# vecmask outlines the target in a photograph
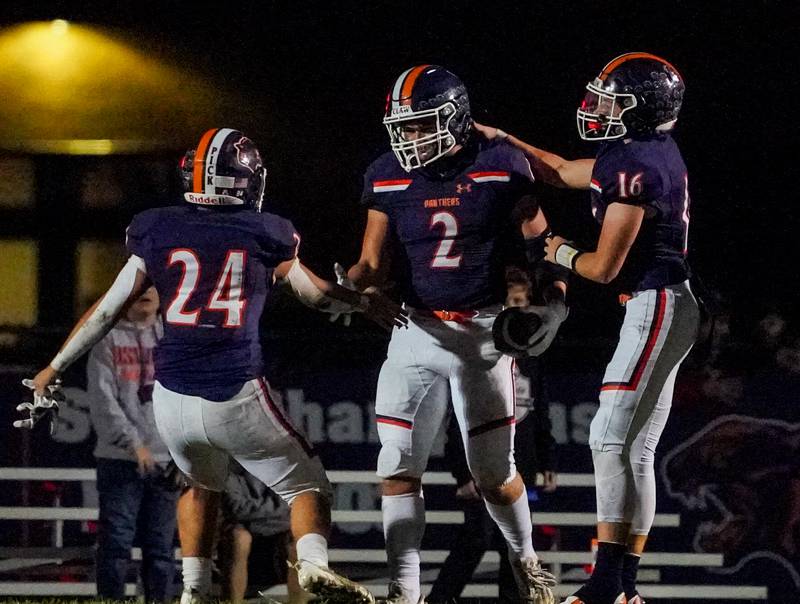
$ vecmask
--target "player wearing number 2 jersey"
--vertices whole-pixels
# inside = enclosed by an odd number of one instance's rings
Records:
[[[603,141],[595,159],[568,161],[500,132],[500,136],[525,152],[534,163],[546,166],[554,184],[590,189],[593,215],[602,225],[597,251],[582,251],[560,236],[548,239],[547,259],[591,280],[616,285],[626,308],[618,345],[604,375],[599,398],[600,406],[590,428],[597,494],[599,552],[592,577],[576,594],[566,598],[566,604],[642,604],[636,588],[636,569],[655,515],[656,497],[653,455],[669,413],[677,370],[695,340],[699,317],[698,306],[688,284],[687,243],[689,200],[686,167],[670,132],[678,117],[684,91],[683,78],[669,62],[648,53],[627,53],[611,61],[587,87],[587,93],[577,113],[579,133],[586,140]],[[490,138],[497,138],[497,129],[485,129]]]
[[[409,69],[398,78],[391,92],[384,123],[389,130],[392,150],[376,160],[366,171],[362,201],[369,211],[360,261],[347,274],[358,288],[374,283],[383,272],[387,251],[396,250],[393,262],[401,267],[400,292],[409,311],[409,328],[395,329],[378,379],[376,412],[381,448],[377,463],[377,474],[382,477],[382,510],[390,575],[389,602],[415,604],[421,601],[419,551],[426,520],[420,482],[435,437],[451,402],[461,430],[469,467],[492,515],[508,542],[522,601],[548,604],[552,601],[553,577],[540,566],[531,541],[531,519],[525,487],[515,467],[513,454],[514,418],[513,360],[496,349],[491,328],[506,296],[505,270],[516,242],[523,244],[519,224],[515,225],[511,214],[520,200],[533,192],[533,173],[523,153],[504,143],[486,143],[471,135],[472,123],[466,89],[456,76],[439,66],[423,65]],[[550,303],[540,335],[545,348],[566,313],[563,298],[565,284],[550,279],[547,296]],[[522,219],[522,232],[535,247],[547,224],[542,214],[535,207]]]
[[[297,541],[298,573],[302,587],[334,602],[373,602],[368,591],[328,569],[327,537],[330,521],[330,487],[318,457],[284,412],[278,397],[264,378],[258,326],[266,298],[277,278],[285,279],[302,302],[318,309],[335,313],[360,311],[386,328],[403,320],[398,306],[372,291],[362,295],[319,279],[297,260],[300,238],[289,221],[261,211],[266,173],[257,147],[239,131],[217,127],[205,133],[196,148],[188,152],[181,163],[186,205],[148,210],[136,216],[127,231],[128,262],[107,294],[84,315],[58,355],[33,381],[37,395],[108,330],[125,309],[152,282],[163,304],[164,336],[156,350],[153,401],[157,427],[177,465],[195,484],[189,497],[182,498],[179,514],[184,576],[184,604],[210,596],[211,554],[220,491],[224,488],[231,456],[290,504],[292,530]]]

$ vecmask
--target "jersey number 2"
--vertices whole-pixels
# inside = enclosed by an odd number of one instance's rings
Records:
[[[441,211],[432,215],[430,227],[431,229],[438,224],[442,224],[444,228],[443,239],[439,242],[431,262],[431,268],[444,269],[459,268],[462,258],[462,254],[451,255],[454,239],[458,233],[458,223],[456,218],[451,212]]]
[[[223,327],[234,328],[241,326],[246,302],[242,298],[244,269],[246,262],[246,250],[229,250],[215,287],[205,306],[205,310],[225,312]],[[174,298],[166,309],[165,317],[167,322],[176,325],[193,326],[198,324],[201,309],[187,310],[186,306],[196,289],[201,273],[201,264],[197,255],[193,250],[183,248],[171,250],[167,266],[182,265],[183,273]]]

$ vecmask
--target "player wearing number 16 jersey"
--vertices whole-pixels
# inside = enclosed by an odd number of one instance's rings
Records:
[[[370,592],[328,569],[327,537],[330,521],[330,487],[317,455],[287,417],[276,395],[264,378],[258,326],[264,303],[277,278],[286,280],[300,300],[320,310],[338,313],[360,311],[387,329],[402,318],[399,307],[374,292],[362,295],[319,279],[297,260],[300,238],[289,221],[261,211],[266,175],[259,151],[248,137],[231,128],[215,128],[205,133],[196,148],[188,152],[181,163],[186,205],[148,210],[136,216],[127,231],[129,260],[106,295],[84,315],[58,355],[33,381],[38,394],[108,330],[124,310],[152,282],[163,304],[164,336],[156,350],[153,400],[157,428],[177,465],[195,484],[190,496],[182,498],[179,515],[184,577],[184,603],[210,596],[211,552],[220,491],[224,488],[231,456],[290,504],[292,530],[297,541],[298,571],[301,586],[334,602],[373,602]]]
[[[576,594],[568,597],[564,604],[642,604],[636,588],[636,571],[655,515],[656,499],[654,453],[669,413],[677,371],[696,338],[699,317],[698,306],[688,283],[687,243],[689,204],[687,169],[671,133],[683,100],[684,81],[673,65],[651,53],[627,53],[610,61],[586,87],[587,91],[576,115],[581,138],[602,143],[594,160],[569,161],[500,133],[537,163],[547,165],[554,184],[590,189],[593,214],[602,226],[596,251],[582,251],[561,236],[548,239],[547,260],[565,266],[580,276],[616,287],[625,302],[625,316],[616,350],[606,370],[600,392],[598,412],[592,422],[589,439],[593,455],[597,496],[599,553],[592,577]],[[487,129],[496,139],[496,129]]]
[[[372,284],[382,276],[389,251],[396,251],[393,263],[402,267],[401,294],[410,314],[408,328],[394,329],[377,387],[376,412],[381,447],[376,468],[382,479],[382,509],[390,576],[389,602],[415,604],[421,601],[419,553],[425,522],[421,480],[434,440],[451,402],[458,421],[470,470],[492,516],[506,538],[523,602],[552,603],[553,576],[541,568],[531,542],[531,519],[524,485],[516,469],[513,456],[514,410],[513,360],[495,348],[491,328],[506,298],[505,267],[512,262],[515,242],[522,246],[522,234],[535,244],[547,225],[543,215],[533,206],[520,225],[511,220],[516,204],[533,192],[533,174],[524,154],[505,143],[488,143],[474,136],[466,87],[456,76],[440,66],[422,65],[406,70],[396,81],[390,93],[384,123],[389,131],[392,150],[380,157],[366,171],[362,201],[369,211],[360,261],[347,272],[357,288]],[[565,284],[550,281],[542,331],[545,348],[566,313],[563,298]]]

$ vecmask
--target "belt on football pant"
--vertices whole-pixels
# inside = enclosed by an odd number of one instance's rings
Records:
[[[414,314],[427,317],[434,317],[444,321],[453,321],[459,323],[467,323],[478,316],[479,316],[479,312],[474,310],[464,311],[432,310],[422,309],[415,309]]]
[[[414,315],[425,317],[436,318],[443,321],[451,321],[459,323],[468,323],[475,318],[484,317],[495,317],[502,309],[503,305],[490,306],[484,309],[472,310],[438,310],[410,308]]]

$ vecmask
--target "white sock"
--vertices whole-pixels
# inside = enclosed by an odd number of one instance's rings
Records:
[[[391,581],[397,584],[406,598],[412,603],[416,603],[420,596],[420,549],[425,527],[425,513],[424,500],[421,493],[410,493],[401,495],[382,497],[382,513],[387,555]]]
[[[517,560],[521,558],[537,558],[532,542],[532,527],[531,516],[526,492],[523,491],[520,497],[510,505],[498,505],[485,501],[488,512],[501,531],[509,547],[510,560]]]
[[[210,595],[212,582],[212,562],[210,558],[198,557],[184,557],[182,560],[182,572],[184,589],[194,589],[202,595],[206,596]]]
[[[296,542],[296,549],[298,561],[302,564],[304,562],[310,562],[318,566],[324,567],[328,567],[329,562],[328,555],[328,545],[327,540],[323,535],[316,533],[308,533],[300,537]]]

